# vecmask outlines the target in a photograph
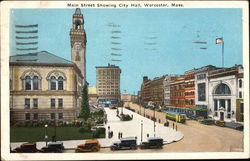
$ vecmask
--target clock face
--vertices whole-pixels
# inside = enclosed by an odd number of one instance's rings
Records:
[[[75,48],[75,50],[79,51],[80,49],[81,51],[82,47],[80,44],[76,44],[74,48]]]

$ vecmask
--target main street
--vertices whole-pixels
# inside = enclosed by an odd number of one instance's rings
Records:
[[[143,141],[145,141],[148,133],[150,137],[154,135],[153,128],[153,121],[149,119],[145,118],[134,112],[128,110],[123,108],[125,114],[133,115],[133,120],[129,121],[120,121],[116,114],[116,110],[112,110],[107,108],[105,110],[108,116],[108,121],[106,127],[110,126],[110,130],[113,131],[114,135],[111,139],[108,138],[98,139],[102,146],[100,152],[124,153],[129,152],[184,152],[229,152],[231,151],[236,152],[243,151],[243,141],[244,137],[243,132],[228,128],[220,127],[213,125],[205,125],[201,124],[197,121],[189,120],[184,124],[176,123],[178,127],[178,131],[172,130],[172,121],[170,121],[170,127],[168,128],[163,126],[162,124],[156,123],[156,135],[164,138],[165,143],[168,143],[175,138],[180,139],[179,141],[164,145],[162,149],[147,149],[143,150],[139,149],[135,150],[129,150],[111,151],[108,147],[114,142],[119,140],[117,136],[118,132],[122,132],[124,137],[133,136],[137,136],[137,144],[140,144],[141,140],[141,120],[143,120]],[[63,141],[65,148],[71,148],[72,150],[67,150],[64,152],[74,152],[74,148],[79,144],[83,144],[86,140],[70,140],[66,141]],[[164,123],[163,119],[164,113],[156,112],[156,119],[162,119],[162,123]],[[129,104],[129,106],[139,112],[139,110],[143,110],[137,105],[133,104]],[[37,148],[39,149],[44,146],[45,146],[45,142],[37,142]],[[154,114],[151,110],[145,110],[145,114],[151,116]],[[13,149],[22,143],[11,143],[12,150]],[[119,108],[119,112],[121,112],[121,108]],[[182,138],[181,136],[185,136]]]

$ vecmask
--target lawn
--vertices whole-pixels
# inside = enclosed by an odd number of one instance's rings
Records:
[[[31,142],[44,141],[45,135],[45,128],[43,127],[11,127],[10,130],[10,142]],[[63,140],[74,140],[89,139],[93,138],[92,136],[92,132],[87,132],[81,133],[77,130],[80,128],[76,127],[56,127],[56,133],[57,139],[58,141]],[[47,130],[48,141],[51,141],[51,137],[55,134],[55,128],[53,127],[48,127]],[[105,134],[103,134],[99,136],[102,138],[106,137],[105,136]]]

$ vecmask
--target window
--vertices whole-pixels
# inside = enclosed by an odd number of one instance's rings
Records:
[[[231,100],[229,98],[228,103],[228,105],[227,112],[231,112]]]
[[[60,76],[58,79],[58,90],[63,90],[63,83],[64,85],[63,81],[64,81],[62,77]]]
[[[26,76],[25,79],[25,90],[31,90],[31,77],[30,76]]]
[[[55,108],[55,99],[53,97],[51,100],[51,108]]]
[[[204,92],[206,92],[205,87],[205,83],[202,83],[198,84],[198,101],[205,101],[206,97],[206,93]]]
[[[33,108],[38,108],[38,99],[36,98],[37,99],[33,99]]]
[[[38,76],[34,76],[33,79],[33,90],[38,90],[39,88],[39,81]]]
[[[50,82],[50,87],[51,85],[50,89],[52,90],[56,90],[56,78],[53,76],[52,75]]]
[[[55,119],[55,113],[51,113],[50,116],[50,117],[52,120]]]
[[[227,100],[222,99],[218,101],[220,101],[220,107],[218,108],[222,107],[225,108],[225,101]]]
[[[231,93],[230,88],[225,84],[221,83],[220,86],[219,84],[215,91],[215,94],[217,94],[230,95]]]
[[[39,114],[35,113],[33,115],[33,120],[38,120],[38,115]]]
[[[25,108],[28,109],[30,108],[30,99],[29,98],[25,98]]]
[[[227,118],[231,119],[229,118],[231,118],[231,114],[227,114]]]
[[[243,115],[244,111],[244,103],[240,103],[240,113],[242,113]]]
[[[25,120],[30,120],[30,113],[26,113],[25,116]]]
[[[32,76],[26,76],[25,79],[25,90],[39,90],[40,81],[38,76],[30,77]]]
[[[242,80],[240,78],[239,83],[239,88],[242,88]]]
[[[215,116],[218,116],[218,112],[215,112]]]
[[[63,113],[59,113],[58,119],[59,117],[59,119],[63,119]]]
[[[199,74],[201,75],[197,75],[197,80],[201,80],[206,78],[206,74]]]
[[[50,90],[64,90],[64,78],[61,76],[60,75],[57,79],[55,76],[51,76],[50,81]]]
[[[59,108],[63,108],[63,99],[58,99],[58,106]]]
[[[217,111],[218,110],[218,106],[217,101],[219,100],[214,100],[214,111]]]
[[[239,98],[242,98],[242,92],[239,92]]]

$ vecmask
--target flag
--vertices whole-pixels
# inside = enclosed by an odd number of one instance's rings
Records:
[[[224,43],[223,42],[223,38],[217,38],[216,40],[216,44]]]

